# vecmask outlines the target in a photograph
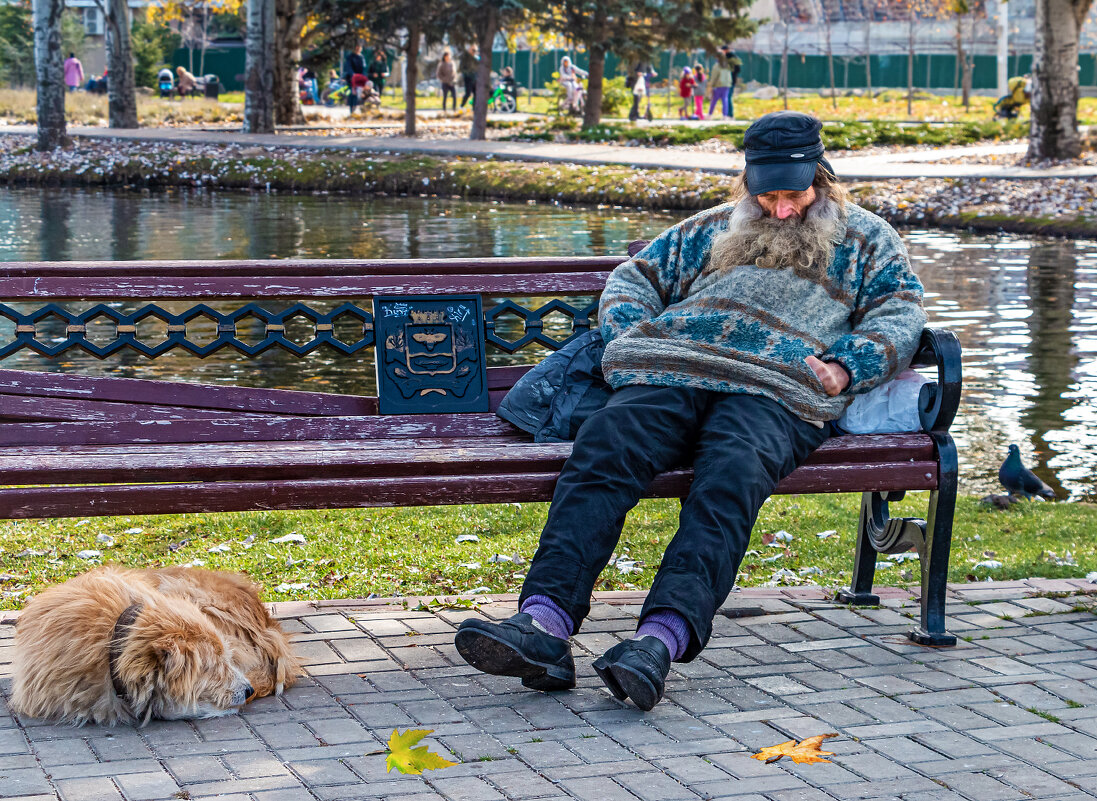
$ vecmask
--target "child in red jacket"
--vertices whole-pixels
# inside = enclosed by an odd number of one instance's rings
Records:
[[[687,66],[683,68],[679,83],[679,93],[682,100],[682,106],[679,111],[679,115],[681,119],[686,119],[692,114],[692,98],[693,90],[695,83],[691,68]]]

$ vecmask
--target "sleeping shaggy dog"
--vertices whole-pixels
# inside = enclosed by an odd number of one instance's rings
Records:
[[[259,600],[256,586],[239,574],[188,568],[139,570],[103,566],[43,592],[29,601],[16,626],[12,706],[26,716],[76,724],[146,723],[151,719],[205,718],[231,713],[252,699],[282,692],[301,673],[287,636]]]

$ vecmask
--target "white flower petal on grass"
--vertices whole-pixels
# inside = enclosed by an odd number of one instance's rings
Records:
[[[794,540],[794,536],[785,530],[780,530],[774,533],[774,540],[781,542],[790,542]]]
[[[455,542],[458,544],[465,542],[479,542],[479,537],[474,534],[463,534],[457,536]]]
[[[294,590],[302,590],[308,588],[309,584],[305,581],[300,583],[282,583],[275,588],[275,592],[288,592]]]
[[[837,537],[839,533],[835,530],[826,530],[828,531],[818,532],[816,535],[817,538],[822,539],[827,539],[833,537]]]
[[[1097,571],[1091,572],[1087,574],[1085,578],[1088,582],[1093,584],[1097,584]]]
[[[96,538],[97,543],[104,545],[106,547],[112,547],[115,545],[115,541],[113,537],[107,534],[99,534]]]
[[[299,543],[304,544],[306,541],[303,535],[295,532],[269,541],[272,543]]]
[[[823,575],[824,571],[817,567],[811,566],[813,567],[804,567],[799,570],[799,576],[816,575]]]
[[[495,554],[487,560],[491,563],[509,563],[513,561],[511,557],[507,555],[501,554]]]
[[[129,535],[137,535],[143,533],[144,529],[139,527],[135,527],[126,530],[121,533]]]
[[[478,562],[470,562],[466,563],[460,563],[456,566],[467,569],[472,570],[480,569],[482,565]]]
[[[202,567],[207,563],[201,559],[195,559],[190,562],[181,566],[184,567]]]
[[[225,553],[231,551],[231,547],[228,543],[223,543],[210,547],[208,550],[209,553]]]
[[[475,594],[490,593],[492,588],[485,586],[481,586],[467,591],[467,594]]]
[[[76,553],[76,557],[85,560],[97,559],[102,556],[101,552],[97,550],[82,550]]]
[[[977,563],[972,566],[976,569],[980,568],[993,569],[997,569],[1003,566],[1002,562],[995,560],[985,560]]]
[[[886,569],[894,567],[896,563],[885,561],[877,561],[875,565],[875,569]]]

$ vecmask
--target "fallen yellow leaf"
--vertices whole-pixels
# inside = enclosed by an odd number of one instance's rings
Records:
[[[823,757],[833,755],[835,753],[820,750],[823,739],[840,736],[836,733],[828,733],[807,738],[799,742],[792,740],[773,746],[763,748],[752,758],[770,763],[778,761],[782,757],[787,756],[797,763],[831,762]]]
[[[393,768],[404,774],[420,774],[425,770],[436,770],[457,764],[429,751],[426,746],[412,747],[434,730],[408,730],[401,734],[394,728],[388,743],[388,755],[386,759],[386,772],[390,772]]]

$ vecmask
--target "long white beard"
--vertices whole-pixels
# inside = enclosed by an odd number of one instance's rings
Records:
[[[754,196],[748,195],[735,205],[727,230],[714,239],[706,272],[720,272],[742,265],[754,265],[767,269],[792,269],[799,276],[815,280],[823,278],[834,253],[834,241],[846,218],[845,208],[826,195],[821,195],[807,210],[803,218],[791,217],[783,220],[767,216]]]

